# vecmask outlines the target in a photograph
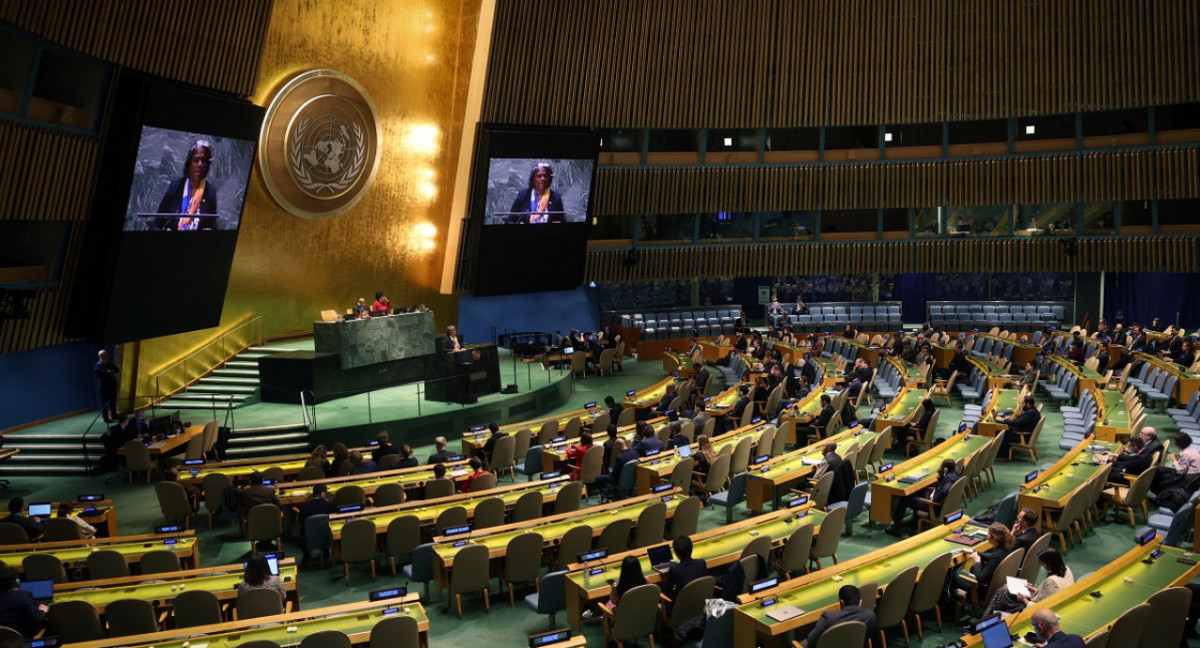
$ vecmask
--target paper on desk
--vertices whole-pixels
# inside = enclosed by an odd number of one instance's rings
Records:
[[[1027,587],[1028,583],[1026,579],[1011,577],[1007,577],[1006,582],[1006,586],[1009,592],[1014,595],[1028,595],[1028,591]]]

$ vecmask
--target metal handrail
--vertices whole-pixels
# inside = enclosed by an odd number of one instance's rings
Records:
[[[180,391],[185,391],[194,380],[219,367],[245,349],[256,344],[263,344],[262,325],[263,316],[259,315],[234,325],[209,342],[199,347],[188,355],[154,374],[152,377],[155,389],[155,396],[152,404],[156,404]],[[183,372],[180,386],[163,393],[161,382],[163,377],[181,367]],[[198,356],[211,353],[219,346],[220,354],[216,361],[202,362],[193,376],[189,370],[189,364],[194,365]],[[230,345],[229,339],[250,327],[256,327],[256,333],[248,342]]]

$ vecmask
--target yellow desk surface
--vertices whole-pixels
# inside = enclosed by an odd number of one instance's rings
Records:
[[[370,495],[380,486],[390,483],[398,483],[406,489],[418,488],[435,478],[433,465],[420,465],[414,467],[306,481],[286,483],[276,486],[276,494],[282,504],[298,504],[308,499],[311,495],[313,487],[319,484],[326,485],[331,496],[340,488],[347,485],[356,485],[362,487],[365,493]],[[444,464],[447,470],[446,477],[457,482],[463,482],[469,474],[467,460]]]
[[[185,568],[199,567],[198,539],[194,535],[194,531],[190,530],[177,534],[147,534],[55,542],[46,542],[4,546],[0,552],[0,561],[21,571],[23,558],[36,553],[52,554],[67,566],[79,566],[84,564],[91,552],[103,549],[116,551],[124,555],[128,563],[137,564],[145,553],[158,550],[172,550],[180,559]]]
[[[988,359],[968,354],[968,361],[979,369],[986,375],[987,389],[996,389],[1005,388],[1015,381],[1019,380],[1019,376],[1007,373],[1000,365]]]
[[[743,383],[739,383],[710,398],[705,404],[705,408],[707,412],[714,416],[724,415],[731,411],[736,404],[739,398],[738,390]],[[699,434],[699,429],[695,432]]]
[[[193,438],[202,434],[204,430],[204,425],[192,425],[182,431],[181,433],[170,436],[164,439],[156,440],[146,445],[147,450],[151,456],[160,456],[188,443]],[[117,452],[121,455],[126,454],[123,446]]]
[[[508,543],[515,537],[525,532],[536,532],[542,535],[544,546],[549,547],[557,544],[569,528],[587,524],[592,528],[594,537],[598,537],[608,523],[620,519],[636,520],[644,508],[653,502],[662,501],[667,504],[667,519],[671,520],[678,505],[687,498],[678,488],[660,493],[631,498],[567,513],[472,532],[469,537],[457,536],[434,538],[434,561],[439,590],[448,580],[449,571],[453,568],[454,557],[464,544],[482,544],[487,547],[492,560],[505,557]]]
[[[306,453],[286,455],[272,459],[256,459],[208,463],[185,471],[181,469],[179,479],[180,483],[188,483],[202,489],[204,477],[210,473],[218,473],[227,475],[235,485],[247,483],[252,472],[262,472],[273,467],[280,467],[287,476],[294,476],[304,467],[310,455]],[[364,446],[352,449],[369,456],[372,448]],[[332,460],[332,454],[328,457]]]
[[[569,469],[567,451],[571,446],[580,444],[580,437],[574,437],[551,443],[544,446],[542,455],[544,472],[562,469]],[[629,442],[633,442],[637,428],[637,423],[618,427],[618,436]],[[653,428],[656,434],[668,423],[667,418],[660,416],[643,421]],[[596,430],[592,432],[593,444],[601,445],[609,439],[607,431]]]
[[[427,647],[429,620],[416,592],[405,597],[374,602],[359,602],[219,624],[164,631],[130,637],[118,637],[72,644],[73,648],[184,648],[185,644],[193,648],[235,648],[249,641],[262,640],[272,641],[282,646],[298,645],[306,636],[325,630],[334,630],[346,633],[354,644],[367,644],[370,632],[379,621],[396,614],[411,616],[417,620],[421,645]]]
[[[550,421],[557,421],[559,428],[563,429],[571,419],[578,417],[585,428],[590,427],[592,420],[608,410],[597,404],[589,408],[584,408],[504,425],[500,427],[500,431],[512,434],[522,429],[529,428],[534,435],[535,439],[541,426]],[[485,426],[480,429],[464,431],[461,440],[463,456],[469,457],[482,450],[492,433]]]
[[[795,425],[807,425],[819,415],[821,409],[820,396],[826,394],[833,398],[838,392],[834,390],[813,389],[810,394],[796,403],[791,407],[781,412],[780,417],[781,423],[791,422]],[[794,444],[796,440],[793,432],[793,438],[789,438],[788,442]]]
[[[1007,429],[1009,425],[995,421],[997,412],[1007,410],[1016,413],[1020,389],[1001,389],[993,391],[991,401],[987,403],[977,426],[978,434],[986,436],[993,436]]]
[[[781,547],[801,524],[813,524],[815,538],[826,515],[824,511],[804,505],[795,509],[784,509],[719,527],[690,536],[693,541],[693,558],[705,560],[707,567],[711,572],[739,559],[746,545],[757,536],[770,537],[774,546]],[[611,588],[607,581],[618,579],[622,560],[629,555],[638,557],[644,575],[650,583],[659,583],[663,577],[648,563],[647,547],[609,556],[601,560],[586,564],[576,563],[569,565],[566,586],[568,623],[577,631],[581,630],[582,612],[593,604],[608,597]],[[841,528],[832,531],[841,534]]]
[[[784,582],[774,588],[751,595],[741,595],[740,604],[734,611],[734,648],[751,648],[763,644],[760,638],[775,637],[815,622],[822,612],[837,605],[837,592],[844,585],[861,585],[871,582],[883,587],[903,571],[914,566],[922,568],[935,558],[945,553],[958,551],[967,547],[945,540],[963,527],[969,519],[965,517],[951,526],[939,526],[866,554]],[[791,605],[803,610],[803,614],[783,622],[775,621],[766,615],[774,609],[784,605]],[[983,528],[965,527],[967,533],[987,533]],[[970,548],[977,551],[987,546],[984,541]],[[764,607],[761,602],[775,600],[774,604]]]
[[[651,407],[658,404],[662,399],[666,392],[666,388],[668,384],[675,384],[681,381],[669,375],[668,377],[649,387],[636,391],[632,396],[626,396],[623,405],[627,408],[644,408]]]
[[[1039,514],[1039,525],[1043,531],[1048,529],[1048,523],[1045,511],[1061,511],[1068,497],[1103,469],[1104,464],[1093,462],[1091,456],[1094,451],[1115,451],[1118,447],[1116,443],[1096,441],[1092,438],[1085,438],[1050,467],[1043,471],[1033,480],[1020,486],[1020,492],[1018,500],[1018,510],[1023,507],[1030,507]]]
[[[1050,354],[1049,358],[1054,362],[1064,367],[1070,372],[1076,374],[1079,378],[1076,383],[1075,392],[1072,396],[1077,399],[1085,390],[1092,389],[1095,384],[1102,378],[1097,372],[1089,368],[1076,366],[1075,364],[1066,358]]]
[[[375,522],[379,534],[386,534],[387,527],[394,519],[408,515],[415,515],[420,519],[422,526],[432,526],[440,514],[447,509],[460,506],[466,509],[469,517],[473,516],[475,506],[481,501],[495,497],[501,498],[507,507],[512,507],[520,497],[530,492],[540,492],[543,496],[543,505],[553,504],[562,485],[569,481],[569,476],[562,475],[545,481],[522,482],[473,493],[462,493],[446,497],[427,500],[414,500],[386,507],[364,509],[358,512],[330,515],[330,525],[334,541],[339,541],[342,528],[351,519],[366,519]]]
[[[884,473],[871,482],[871,501],[870,519],[875,522],[885,523],[890,522],[895,503],[894,498],[909,495],[929,487],[936,483],[938,470],[944,459],[965,460],[984,448],[993,438],[963,432],[955,435],[942,443]],[[906,478],[921,476],[911,484],[900,481]]]
[[[161,610],[173,607],[173,598],[184,591],[201,590],[212,592],[220,601],[235,601],[237,596],[236,586],[243,581],[243,567],[241,563],[200,570],[150,575],[141,575],[112,579],[84,581],[54,585],[53,603],[71,600],[87,601],[103,615],[106,605],[116,600],[131,598],[149,601]],[[293,558],[287,558],[280,562],[279,570],[286,596],[293,604],[293,609],[299,609],[297,582],[298,569]]]
[[[1128,406],[1121,393],[1115,390],[1102,390],[1096,389],[1092,391],[1096,397],[1097,409],[1097,419],[1094,436],[1103,441],[1125,442],[1131,434],[1130,427],[1132,423]]]
[[[657,455],[640,458],[637,465],[637,483],[638,494],[643,495],[649,493],[651,488],[669,478],[671,473],[679,462],[680,458],[676,450],[665,450]],[[751,459],[755,454],[754,449],[758,439],[769,424],[760,423],[733,430],[711,439],[714,451],[718,453],[726,446],[734,447],[745,438],[752,438],[752,444]]]
[[[1174,396],[1177,403],[1184,404],[1188,402],[1193,394],[1200,388],[1200,374],[1191,373],[1184,367],[1159,356],[1143,352],[1138,352],[1135,357],[1151,363],[1157,367],[1168,371],[1179,378],[1176,385]]]
[[[875,429],[879,432],[890,426],[900,426],[908,424],[915,416],[927,394],[928,390],[911,387],[905,385],[879,415],[875,422]],[[885,439],[889,448],[891,441],[890,436]]]
[[[1061,630],[1087,638],[1107,628],[1132,607],[1145,601],[1159,591],[1189,582],[1200,574],[1200,564],[1188,565],[1177,561],[1184,555],[1184,549],[1161,545],[1161,535],[1143,546],[1135,546],[1111,563],[1066,588],[1043,600],[1028,606],[1021,612],[1006,619],[1011,633],[1021,636],[1033,630],[1030,620],[1035,612],[1046,607],[1052,609],[1061,618]],[[982,645],[981,639],[976,635],[962,637],[968,646]],[[1163,553],[1149,564],[1142,562],[1158,549]],[[1093,597],[1091,592],[1101,592],[1101,598]]]
[[[747,474],[746,493],[746,504],[750,510],[761,513],[765,502],[771,501],[778,507],[779,490],[790,486],[812,473],[824,458],[823,447],[828,442],[837,443],[837,454],[843,457],[852,445],[860,447],[871,439],[879,437],[879,433],[859,427],[849,429],[823,440],[772,459],[763,464],[750,466]]]
[[[904,385],[915,388],[926,388],[925,377],[916,366],[898,357],[890,356],[885,360],[893,365],[898,371],[903,380]]]
[[[734,349],[732,345],[718,345],[714,342],[708,341],[701,341],[698,343],[702,350],[702,358],[703,360],[714,364]]]

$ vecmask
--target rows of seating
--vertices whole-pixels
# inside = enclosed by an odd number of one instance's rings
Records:
[[[806,332],[820,332],[840,330],[848,324],[857,329],[872,331],[882,331],[899,330],[902,325],[902,306],[895,302],[879,302],[873,303],[838,304],[830,303],[813,303],[807,305],[807,313],[795,313],[795,305],[781,305],[788,325],[793,331]]]
[[[741,306],[712,309],[695,309],[624,314],[620,318],[621,325],[641,329],[643,339],[649,340],[664,339],[673,339],[695,336],[704,337],[734,332],[736,323],[742,316]]]
[[[1178,375],[1163,368],[1156,366],[1149,362],[1144,362],[1136,376],[1130,374],[1125,383],[1135,388],[1142,397],[1157,405],[1161,405],[1161,411],[1165,411],[1167,406],[1171,401],[1179,379]]]
[[[972,355],[985,358],[1002,358],[1003,360],[1011,362],[1014,347],[1012,343],[991,337],[973,338],[973,336],[968,336],[968,346]]]
[[[1016,330],[1027,331],[1053,326],[1060,326],[1065,317],[1065,307],[1058,304],[1004,303],[990,302],[966,303],[962,302],[929,302],[927,306],[927,321],[934,326],[949,329],[981,329],[987,327],[999,326]]]

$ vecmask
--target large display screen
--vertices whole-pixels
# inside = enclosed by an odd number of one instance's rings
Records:
[[[72,296],[69,332],[101,344],[115,344],[215,327],[220,320],[260,130],[265,110],[245,100],[124,70],[118,78],[103,132],[98,182],[84,251]]]
[[[590,130],[516,127],[484,124],[477,132],[468,238],[460,258],[460,276],[468,277],[466,290],[478,296],[572,289],[581,284],[589,229],[592,192],[599,146],[598,136]]]
[[[256,146],[254,141],[145,125],[141,131],[124,223],[124,231],[148,231],[181,232],[205,230],[238,230]]]
[[[486,205],[484,225],[582,223],[586,223],[595,161],[587,159],[491,158],[488,162]]]

